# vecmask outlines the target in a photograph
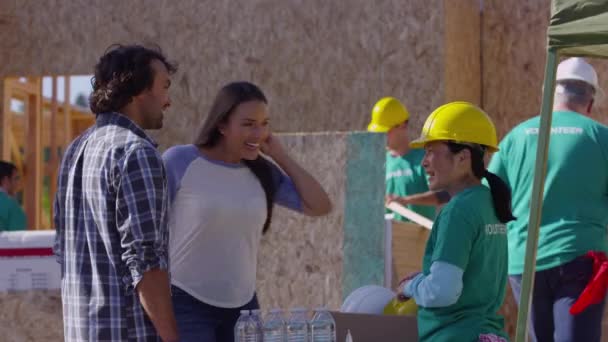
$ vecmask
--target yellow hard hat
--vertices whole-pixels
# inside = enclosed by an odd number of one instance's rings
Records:
[[[404,301],[400,300],[394,297],[385,307],[382,314],[388,315],[409,316],[416,316],[418,310],[418,306],[413,298],[410,298]]]
[[[494,152],[498,151],[498,141],[495,127],[492,121],[489,117],[483,110],[472,104],[467,102],[451,102],[438,108],[430,114],[425,123],[420,137],[410,143],[410,148],[423,148],[425,144],[434,141],[450,141],[464,143],[472,143],[486,146],[489,152]]]
[[[388,132],[392,128],[403,123],[404,122],[409,119],[409,113],[403,104],[395,98],[391,97],[384,97],[377,102],[373,108],[371,121],[368,126],[368,131],[382,133]]]

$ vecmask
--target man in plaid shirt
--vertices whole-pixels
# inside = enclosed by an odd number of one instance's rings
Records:
[[[170,76],[175,70],[159,50],[136,46],[116,46],[110,48],[100,59],[95,69],[91,109],[97,116],[95,124],[72,143],[65,152],[58,177],[58,186],[54,206],[54,221],[57,232],[54,250],[62,269],[62,295],[65,341],[178,341],[178,335],[171,300],[168,266],[168,228],[167,221],[168,201],[165,171],[154,141],[143,130],[162,128],[163,111],[171,105],[169,96]]]

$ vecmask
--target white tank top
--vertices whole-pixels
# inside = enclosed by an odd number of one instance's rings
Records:
[[[232,308],[243,306],[251,300],[255,292],[258,250],[267,213],[266,197],[260,182],[247,166],[239,164],[227,164],[202,158],[195,146],[185,145],[169,149],[163,156],[167,172],[170,193],[173,199],[169,219],[170,242],[169,246],[171,283],[203,302],[217,307]],[[302,206],[300,199],[291,180],[276,168],[273,172],[273,177],[276,181],[275,203],[300,211]]]

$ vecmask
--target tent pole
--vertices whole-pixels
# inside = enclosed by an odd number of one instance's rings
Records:
[[[531,201],[531,207],[528,228],[528,235],[526,246],[524,269],[522,280],[515,341],[518,342],[525,342],[528,334],[528,316],[531,306],[531,302],[534,285],[539,230],[541,219],[543,197],[550,136],[550,128],[551,126],[557,62],[558,58],[558,52],[553,49],[548,49],[544,80],[539,133]]]

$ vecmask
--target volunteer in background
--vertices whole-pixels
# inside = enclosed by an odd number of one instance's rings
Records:
[[[0,231],[26,230],[26,217],[22,208],[18,202],[14,197],[16,193],[19,182],[19,174],[15,165],[11,163],[3,161],[0,161]]]
[[[435,209],[434,205],[447,202],[449,198],[445,192],[434,193],[429,191],[427,178],[421,163],[424,154],[423,150],[410,150],[409,144],[410,140],[408,135],[409,113],[403,104],[394,97],[385,97],[378,101],[373,108],[372,112],[371,121],[368,126],[368,132],[386,133],[387,137],[386,172],[386,190],[387,198],[403,205],[417,213],[433,220],[435,216]],[[395,212],[395,219],[401,221],[408,220]]]
[[[229,83],[220,90],[193,144],[171,147],[163,155],[168,174],[170,194],[173,201],[170,223],[170,255],[175,312],[182,341],[233,341],[234,326],[242,309],[250,310],[259,308],[255,292],[258,250],[262,234],[268,230],[271,221],[273,204],[278,204],[309,216],[321,216],[330,213],[331,202],[322,186],[306,171],[288,155],[277,138],[272,135],[269,125],[269,117],[266,97],[257,86],[246,82]],[[284,173],[259,152],[264,153],[281,167]]]
[[[500,178],[486,170],[484,164],[484,154],[497,150],[497,138],[495,128],[489,117],[480,109],[466,102],[453,102],[437,108],[427,119],[420,138],[410,143],[413,148],[424,148],[426,152],[421,164],[429,176],[429,189],[447,191],[451,198],[439,212],[428,240],[423,260],[422,272],[405,281],[402,292],[407,297],[413,297],[418,305],[418,325],[420,341],[505,341],[504,319],[497,314],[503,302],[507,280],[507,240],[505,223],[513,219],[510,206],[510,193],[506,185]],[[484,177],[489,184],[489,188],[480,183]]]
[[[603,254],[607,248],[608,204],[608,128],[590,118],[596,95],[600,92],[596,71],[583,58],[569,58],[560,63],[557,69],[553,114],[540,228],[531,314],[532,322],[530,332],[539,341],[601,341],[601,325],[605,299],[603,295],[597,298],[597,304],[591,305],[579,314],[572,315],[569,310],[591,279],[594,267],[593,259],[584,255],[591,250]],[[520,124],[507,134],[500,145],[500,152],[495,154],[489,166],[490,170],[506,180],[513,192],[513,210],[517,219],[508,225],[510,283],[515,297],[519,299],[524,265],[531,195],[540,122],[537,116]]]

